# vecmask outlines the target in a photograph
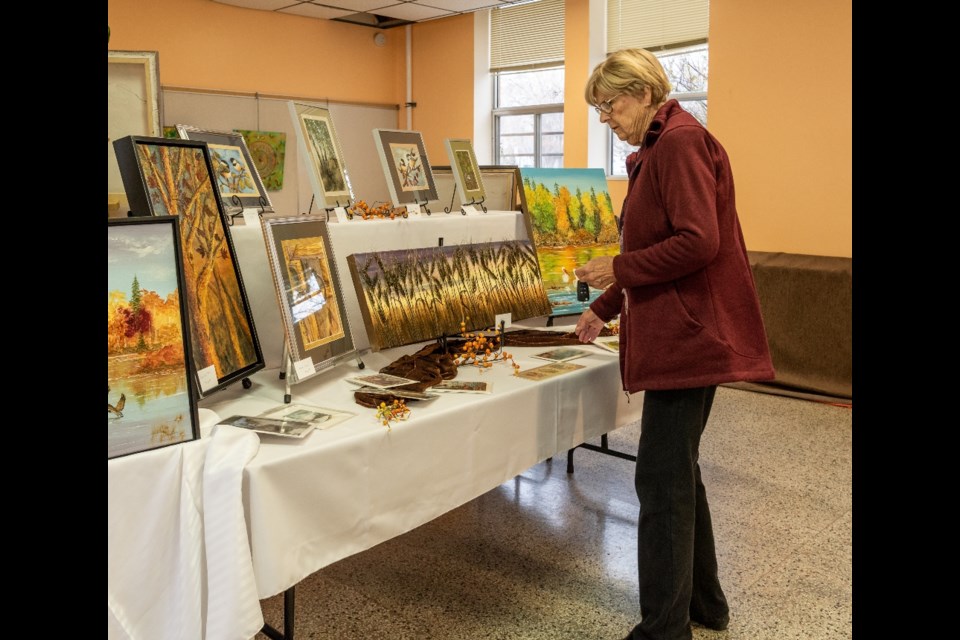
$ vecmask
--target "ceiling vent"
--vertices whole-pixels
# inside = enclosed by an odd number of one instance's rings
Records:
[[[333,21],[337,21],[380,29],[387,29],[414,23],[412,21],[373,14],[371,13],[357,13],[330,19]]]

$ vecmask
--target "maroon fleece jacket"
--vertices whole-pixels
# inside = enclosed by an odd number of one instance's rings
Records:
[[[622,210],[621,254],[612,260],[616,281],[590,307],[605,322],[620,314],[620,366],[624,389],[629,392],[699,387],[735,381],[772,380],[774,373],[756,289],[736,209],[733,178],[728,156],[718,141],[673,99],[659,109],[639,150],[627,158],[629,186]]]

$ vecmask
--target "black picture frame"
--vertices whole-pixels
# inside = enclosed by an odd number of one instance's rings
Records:
[[[176,215],[180,221],[181,250],[185,276],[193,360],[200,396],[205,397],[264,368],[265,363],[242,278],[231,234],[218,189],[214,188],[213,171],[206,142],[141,136],[128,136],[114,142],[126,194],[134,216]]]
[[[193,372],[187,308],[181,295],[186,286],[182,260],[179,222],[176,216],[108,219],[108,459],[116,458],[198,439],[200,434],[197,404],[198,392]],[[150,326],[148,347],[143,335],[126,335],[136,326]],[[169,243],[156,240],[162,239],[164,226],[169,229]],[[129,279],[131,289],[131,301],[124,298]],[[169,313],[173,304],[179,308],[176,314]],[[145,314],[145,324],[136,314]],[[177,366],[178,348],[182,355]]]

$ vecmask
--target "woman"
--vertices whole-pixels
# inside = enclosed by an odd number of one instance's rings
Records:
[[[717,385],[725,382],[770,380],[774,375],[758,300],[735,205],[733,177],[728,157],[719,142],[674,100],[667,99],[671,86],[657,57],[639,48],[616,51],[595,68],[585,87],[585,97],[619,138],[641,148],[626,159],[629,183],[621,215],[621,250],[619,256],[594,258],[574,271],[578,278],[592,286],[607,289],[580,317],[575,330],[581,342],[593,342],[606,322],[620,314],[620,366],[625,392],[645,391],[635,478],[640,507],[638,530],[639,593],[641,620],[626,638],[637,640],[690,640],[692,621],[717,631],[727,627],[730,612],[719,581],[710,513],[698,463],[700,438],[708,418]]]

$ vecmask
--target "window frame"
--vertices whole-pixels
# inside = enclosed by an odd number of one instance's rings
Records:
[[[499,107],[501,94],[500,81],[501,74],[527,73],[532,72],[562,70],[565,76],[566,70],[564,63],[536,69],[491,71],[493,87],[492,91],[494,108],[491,113],[492,121],[492,135],[493,161],[495,165],[503,165],[500,147],[501,136],[521,136],[534,135],[534,149],[532,155],[534,162],[533,167],[541,168],[543,157],[551,157],[560,158],[560,166],[563,166],[564,153],[552,153],[544,154],[542,148],[542,137],[545,133],[549,135],[565,135],[565,119],[563,130],[543,132],[542,115],[555,113],[564,114],[564,102],[504,107]],[[500,118],[506,116],[525,116],[531,114],[534,118],[534,129],[533,133],[511,134],[502,134]],[[514,154],[526,157],[532,154]]]

